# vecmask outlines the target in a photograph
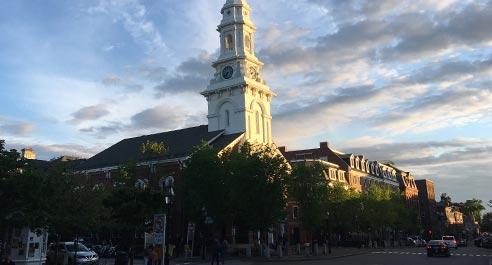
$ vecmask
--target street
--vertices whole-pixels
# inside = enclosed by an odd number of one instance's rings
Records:
[[[316,265],[322,265],[326,264],[333,265],[446,265],[492,265],[492,249],[481,249],[473,247],[467,247],[452,251],[452,257],[434,257],[430,258],[426,256],[426,248],[414,248],[391,250],[378,250],[370,251],[366,254],[331,259],[327,259],[303,261],[269,261],[265,262],[253,261],[239,261],[229,260],[224,264],[231,265],[243,265],[268,264],[272,265],[291,264]],[[209,264],[210,262],[204,263],[200,263],[182,262],[175,265]]]

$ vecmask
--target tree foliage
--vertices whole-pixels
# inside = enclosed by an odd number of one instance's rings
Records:
[[[481,218],[481,214],[485,209],[485,207],[483,205],[483,201],[478,199],[474,199],[468,200],[464,203],[464,205],[465,214],[471,214],[469,215],[473,216],[474,220],[480,222]]]
[[[289,195],[296,200],[299,205],[299,221],[307,231],[314,231],[321,228],[325,223],[327,219],[328,188],[328,184],[325,177],[323,166],[318,163],[299,163],[294,166],[288,182],[288,187]]]
[[[490,233],[492,233],[492,212],[491,212],[484,214],[484,216],[482,218],[481,229],[482,231],[486,231]]]
[[[189,160],[183,173],[186,184],[185,191],[187,199],[186,203],[189,215],[194,221],[203,222],[205,217],[212,218],[215,226],[220,227],[230,224],[241,224],[245,229],[254,230],[266,230],[283,217],[286,200],[286,176],[288,176],[288,165],[284,159],[268,147],[254,146],[246,143],[241,146],[239,152],[230,150],[220,154],[209,145],[205,143],[195,149]]]
[[[143,143],[141,146],[140,150],[142,154],[149,155],[162,155],[166,153],[167,151],[167,149],[164,143],[165,142],[159,142],[147,140],[147,142]]]
[[[104,201],[104,206],[109,212],[109,223],[105,224],[115,233],[120,233],[128,246],[132,244],[133,236],[137,233],[143,233],[145,229],[145,224],[150,222],[158,211],[163,211],[164,201],[164,197],[162,192],[151,188],[147,186],[143,187],[137,184],[138,177],[136,168],[136,163],[130,161],[121,167],[112,187],[110,189],[109,195]]]
[[[104,218],[105,213],[101,206],[105,193],[103,189],[95,189],[93,185],[82,180],[77,180],[65,162],[53,162],[46,166],[40,166],[30,161],[21,159],[20,154],[15,150],[8,151],[4,149],[4,142],[0,140],[0,201],[9,203],[3,204],[0,213],[0,227],[9,229],[16,227],[47,228],[53,233],[67,237],[72,237],[75,233],[92,231],[97,228]]]

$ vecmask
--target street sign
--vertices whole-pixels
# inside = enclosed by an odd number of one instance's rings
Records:
[[[154,217],[154,223],[153,227],[154,237],[154,244],[164,244],[165,235],[166,219],[166,215],[164,214],[156,214]]]

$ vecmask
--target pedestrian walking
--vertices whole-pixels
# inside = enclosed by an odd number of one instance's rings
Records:
[[[212,254],[212,258],[211,265],[214,265],[215,262],[217,265],[221,264],[219,263],[220,259],[220,252],[221,244],[218,238],[215,238],[213,244]]]
[[[2,260],[1,265],[15,265],[15,262],[12,261],[10,256],[6,255],[8,256],[5,256]]]
[[[159,259],[158,254],[153,246],[152,245],[149,249],[149,265],[158,265],[159,263]]]
[[[222,240],[220,244],[219,255],[222,265],[226,264],[225,263],[225,257],[227,253],[228,249],[228,243],[225,239],[223,240]]]

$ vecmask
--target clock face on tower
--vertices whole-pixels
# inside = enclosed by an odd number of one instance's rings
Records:
[[[229,79],[233,76],[234,70],[231,66],[226,66],[222,71],[222,77],[225,79]]]

